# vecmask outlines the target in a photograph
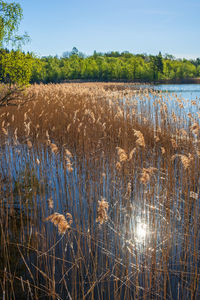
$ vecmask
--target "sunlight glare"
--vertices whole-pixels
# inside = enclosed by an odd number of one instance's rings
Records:
[[[136,234],[138,239],[140,240],[144,240],[147,234],[147,225],[143,223],[138,223],[137,225]]]

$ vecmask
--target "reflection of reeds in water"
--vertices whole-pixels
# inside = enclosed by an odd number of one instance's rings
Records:
[[[199,196],[200,158],[199,129],[199,114],[186,111],[185,99],[180,99],[175,95],[168,97],[163,94],[120,84],[87,83],[83,84],[32,85],[23,96],[33,101],[20,107],[5,107],[0,110],[0,137],[1,141],[0,166],[0,227],[1,231],[0,288],[4,299],[104,299],[200,299],[199,250],[199,220],[200,211]],[[199,108],[198,101],[193,101],[192,105],[198,112]],[[172,110],[170,104],[174,98],[175,103]]]

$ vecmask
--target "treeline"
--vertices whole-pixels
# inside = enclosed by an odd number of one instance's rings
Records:
[[[33,69],[33,73],[31,78],[31,82],[42,82],[46,83],[53,82],[61,82],[67,80],[74,80],[78,79],[100,81],[135,81],[148,82],[164,80],[183,79],[200,76],[200,59],[192,60],[181,59],[176,59],[171,55],[165,55],[164,58],[160,52],[157,56],[140,54],[136,55],[126,52],[118,53],[120,52],[98,53],[95,51],[92,55],[86,57],[75,48],[73,50],[69,53],[64,53],[62,57],[53,56],[44,57],[40,58],[41,70],[39,73],[36,68]]]
[[[31,83],[57,83],[72,80],[110,81],[128,81],[151,82],[166,80],[178,80],[192,78],[200,76],[200,59],[198,58],[194,60],[176,59],[171,55],[162,56],[162,54],[154,55],[139,54],[135,55],[128,52],[121,52],[97,53],[95,50],[92,56],[86,56],[74,47],[71,52],[65,52],[62,57],[55,56],[51,56],[39,58],[35,57],[32,53],[25,54],[19,51],[15,51],[1,50],[0,55],[0,80],[4,82],[9,82],[21,73],[22,81],[23,83],[23,75]]]

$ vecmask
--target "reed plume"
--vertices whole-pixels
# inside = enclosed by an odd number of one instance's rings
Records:
[[[199,131],[199,125],[196,121],[195,123],[193,123],[191,127],[190,128],[190,129],[192,133],[197,135]]]
[[[121,163],[127,161],[128,157],[124,149],[120,148],[121,147],[116,147],[118,156],[119,156],[119,162]]]
[[[72,172],[73,170],[73,166],[71,160],[73,157],[71,153],[68,149],[65,149],[65,155],[66,167],[68,171],[68,172]]]
[[[57,148],[56,144],[52,143],[50,143],[50,147],[52,152],[55,154],[59,153],[58,152],[58,146]]]
[[[145,142],[143,134],[142,135],[141,131],[133,130],[134,131],[134,135],[135,135],[137,139],[136,140],[136,146],[142,147],[145,148]]]
[[[2,131],[5,136],[8,136],[8,130],[7,130],[3,127],[2,126]]]
[[[54,224],[54,225],[58,227],[58,232],[61,234],[65,234],[67,230],[71,228],[71,225],[73,221],[72,217],[73,216],[69,213],[66,214],[66,219],[65,216],[62,214],[60,214],[56,212],[54,213],[45,219],[45,221],[49,221]]]
[[[164,155],[166,151],[164,147],[161,147],[161,151],[163,155]]]
[[[71,153],[68,149],[65,149],[65,155],[70,158],[72,158],[73,157]]]
[[[118,171],[121,171],[122,167],[121,163],[119,162],[117,162],[115,166]]]
[[[130,161],[135,153],[137,149],[135,148],[133,148],[129,154],[129,156],[128,160]]]
[[[152,175],[153,175],[156,170],[157,172],[157,169],[153,167],[148,167],[150,168],[144,168],[142,169],[142,173],[140,178],[140,182],[146,185],[150,180]]]
[[[32,147],[32,142],[29,140],[27,140],[27,145],[30,150]]]
[[[191,164],[194,159],[194,158],[189,152],[188,156],[181,154],[176,154],[171,157],[171,160],[173,160],[177,157],[179,157],[182,163],[185,170],[189,168]]]
[[[105,197],[104,199],[102,196],[101,201],[98,201],[97,216],[96,222],[100,222],[98,223],[103,224],[106,220],[107,222],[108,217],[107,212],[109,206],[107,200],[106,202]]]

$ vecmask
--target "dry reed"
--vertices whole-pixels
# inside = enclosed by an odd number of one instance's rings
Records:
[[[49,221],[54,224],[54,225],[58,227],[58,230],[60,234],[65,234],[68,229],[70,229],[71,225],[73,221],[72,219],[72,215],[69,213],[66,214],[66,219],[64,215],[60,214],[55,212],[56,213],[54,213],[45,219],[45,221]]]
[[[101,201],[98,201],[97,216],[96,222],[100,222],[98,223],[102,224],[107,221],[108,217],[107,212],[109,206],[107,201],[103,198],[101,198]]]
[[[199,217],[200,213],[199,194],[200,161],[199,122],[199,103],[197,99],[193,102],[191,112],[187,110],[187,101],[175,94],[168,94],[121,83],[65,83],[67,84],[32,85],[22,96],[26,102],[23,106],[2,108],[0,115],[0,137],[1,141],[0,166],[0,224],[1,228],[0,289],[5,299],[61,299],[151,299],[196,299],[200,298],[199,249]],[[50,213],[46,219],[58,228],[52,233],[52,227],[41,221]],[[53,209],[61,211],[52,213]]]

